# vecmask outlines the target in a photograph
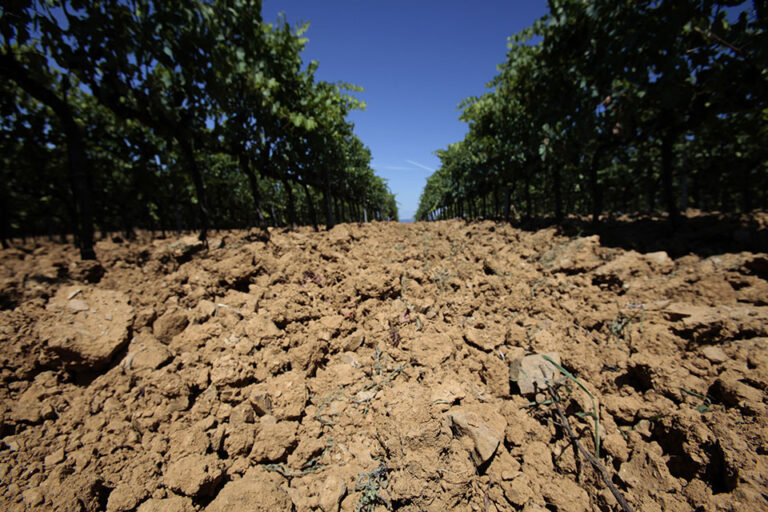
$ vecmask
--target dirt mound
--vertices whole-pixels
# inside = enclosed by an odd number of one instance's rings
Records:
[[[0,306],[0,422],[0,510],[216,511],[223,510],[369,511],[378,510],[542,510],[575,511],[618,510],[612,494],[566,434],[546,388],[557,382],[561,407],[581,444],[607,467],[614,485],[636,510],[768,510],[768,415],[768,288],[765,254],[738,253],[672,258],[665,252],[642,253],[603,246],[598,236],[566,238],[551,228],[530,233],[494,223],[445,223],[341,225],[326,233],[273,231],[265,242],[242,232],[222,233],[205,247],[191,238],[96,244],[101,265],[82,265],[72,249],[47,243],[2,251]]]

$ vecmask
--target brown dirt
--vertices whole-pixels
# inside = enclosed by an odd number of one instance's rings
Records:
[[[192,238],[138,242],[102,241],[96,245],[101,265],[78,262],[71,248],[46,243],[3,251],[0,275],[0,421],[0,510],[220,511],[255,510],[386,510],[568,511],[617,510],[615,501],[586,460],[578,458],[544,400],[545,379],[524,380],[542,361],[519,359],[527,354],[552,354],[595,396],[600,405],[601,458],[613,475],[613,481],[637,511],[768,510],[768,434],[766,408],[768,368],[768,255],[744,252],[672,258],[661,252],[647,254],[601,245],[599,237],[565,238],[550,228],[530,233],[491,223],[445,223],[341,225],[326,233],[272,231],[269,241],[245,232],[221,234],[206,250]],[[586,449],[595,452],[594,428],[589,397],[577,387],[560,385],[564,410]]]

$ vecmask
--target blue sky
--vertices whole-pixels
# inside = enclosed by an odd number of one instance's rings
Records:
[[[486,85],[496,73],[496,66],[505,59],[507,37],[530,25],[547,11],[546,0],[477,0],[473,1],[397,0],[263,0],[263,18],[273,22],[282,11],[291,25],[310,21],[304,59],[319,61],[317,78],[331,82],[342,81],[362,86],[365,90],[357,96],[367,103],[367,110],[351,114],[357,134],[372,151],[372,167],[387,180],[398,201],[401,220],[413,217],[425,180],[440,163],[434,152],[462,139],[467,126],[458,120],[457,104],[465,97],[482,94]]]

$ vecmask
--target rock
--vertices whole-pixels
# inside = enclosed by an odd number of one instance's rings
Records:
[[[678,485],[677,481],[671,474],[659,450],[650,449],[646,450],[636,450],[629,461],[621,464],[617,475],[629,488],[634,489],[638,493],[656,493],[673,489]]]
[[[715,381],[709,392],[726,406],[731,407],[737,406],[752,414],[764,412],[763,399],[763,393],[759,390],[740,381],[739,376],[733,372],[725,372],[718,377]]]
[[[260,345],[260,340],[271,339],[281,336],[282,332],[268,316],[264,315],[256,315],[248,318],[244,323],[244,327],[243,327],[245,335],[258,346]]]
[[[19,422],[33,424],[37,424],[46,419],[50,419],[55,417],[55,412],[48,404],[44,404],[39,398],[32,393],[25,392],[16,403],[12,404],[11,417],[14,421]]]
[[[203,323],[213,316],[216,311],[216,304],[209,300],[203,299],[198,302],[197,306],[193,309],[192,314],[192,320],[196,323]]]
[[[94,512],[103,509],[102,501],[106,496],[106,489],[101,479],[92,474],[80,474],[76,473],[66,477],[60,484],[49,486],[46,498],[53,502],[51,509],[64,512]]]
[[[83,311],[88,311],[90,308],[89,304],[84,300],[75,298],[70,300],[67,305],[68,309],[72,312],[75,313]]]
[[[551,481],[546,484],[541,486],[541,492],[548,505],[553,505],[556,510],[566,510],[570,512],[586,512],[592,510],[589,497],[586,491],[576,483],[567,478],[561,477],[554,477]]]
[[[492,457],[503,437],[504,433],[504,428],[499,432],[492,430],[482,418],[477,414],[468,410],[456,410],[445,415],[452,430],[460,437],[467,436],[471,439],[473,446],[471,454],[474,463],[478,466],[482,465]]]
[[[249,365],[240,358],[230,354],[226,354],[213,361],[210,375],[211,383],[215,386],[235,386],[243,384],[253,379],[255,372],[253,365]]]
[[[210,441],[208,435],[199,426],[185,429],[173,431],[170,435],[169,446],[169,458],[173,460],[190,455],[204,455],[208,450],[210,446]]]
[[[466,342],[486,352],[490,352],[494,350],[496,346],[502,345],[505,341],[504,336],[498,337],[494,336],[494,334],[483,329],[470,328],[465,331],[464,336]]]
[[[642,255],[634,251],[629,251],[602,265],[594,270],[592,280],[593,284],[597,285],[603,289],[607,289],[617,292],[628,289],[631,285],[631,281],[641,276],[649,274],[651,270],[649,263]]]
[[[673,328],[675,333],[686,339],[702,344],[707,343],[716,343],[742,332],[749,332],[754,336],[761,336],[768,333],[765,322],[761,321],[765,314],[766,308],[718,306],[720,307],[696,306],[687,304],[673,303],[664,308],[664,313],[667,319],[678,322]]]
[[[347,487],[345,482],[337,475],[330,475],[325,481],[320,491],[319,502],[320,500],[320,508],[325,512],[338,512],[340,507],[341,502],[347,492]]]
[[[182,332],[189,324],[189,320],[185,311],[178,307],[170,307],[164,314],[154,321],[153,326],[154,335],[163,343],[168,344],[174,336]]]
[[[141,370],[142,369],[156,369],[162,366],[169,361],[172,357],[170,350],[153,336],[147,333],[141,333],[134,338],[130,346],[128,354],[123,362],[123,366],[127,369]]]
[[[716,346],[711,346],[711,345],[703,348],[701,352],[703,356],[711,362],[717,364],[722,363],[728,360],[728,357],[722,349]]]
[[[411,341],[409,347],[415,359],[420,364],[429,367],[438,367],[452,355],[455,350],[454,343],[450,336],[444,333],[418,333]]]
[[[351,232],[345,225],[341,224],[336,224],[328,233],[329,242],[333,245],[341,244],[348,241],[353,239],[353,236]]]
[[[148,492],[142,485],[120,484],[113,489],[109,496],[107,503],[107,512],[128,512],[134,510],[138,504],[149,496]]]
[[[517,507],[522,507],[534,496],[531,483],[529,476],[523,473],[519,473],[512,481],[504,481],[501,485],[504,491],[504,495],[509,502]]]
[[[243,402],[234,407],[229,417],[229,423],[234,426],[240,426],[244,424],[252,424],[255,420],[255,413],[252,405],[247,402]]]
[[[647,253],[643,255],[646,260],[654,267],[658,270],[665,272],[671,271],[674,267],[674,262],[665,251],[659,251],[657,252]]]
[[[45,457],[44,462],[45,466],[49,469],[53,466],[62,462],[65,460],[65,453],[64,448],[60,448],[49,455]]]
[[[217,486],[221,481],[224,475],[223,464],[216,455],[190,455],[169,463],[164,475],[164,483],[168,487],[187,496],[193,497],[212,496]]]
[[[83,260],[81,261],[76,261],[70,264],[68,271],[71,278],[88,283],[98,283],[106,272],[99,262],[92,260]]]
[[[229,425],[226,430],[226,436],[223,443],[224,449],[230,458],[248,454],[252,448],[254,442],[256,430],[254,425],[250,424],[242,424],[237,426]]]
[[[205,508],[205,512],[234,512],[238,511],[261,512],[284,511],[293,510],[293,505],[288,494],[274,483],[251,477],[246,477],[227,483],[220,491],[214,500]]]
[[[587,272],[597,267],[603,263],[596,253],[600,243],[599,236],[595,235],[587,237],[575,239],[563,245],[558,246],[548,251],[542,255],[539,261],[546,268],[553,272],[561,272],[567,274],[574,274]]]
[[[254,407],[262,414],[271,414],[279,420],[295,420],[300,418],[309,399],[309,394],[303,372],[292,370],[254,386],[250,396],[250,400]]]
[[[30,508],[39,506],[44,503],[44,496],[40,488],[31,488],[26,490],[22,494],[23,500],[26,507]]]
[[[319,322],[322,326],[330,331],[334,336],[339,330],[343,322],[344,318],[342,315],[331,315],[320,318]]]
[[[205,248],[205,243],[199,240],[198,236],[187,236],[169,245],[174,257],[180,262],[188,261],[194,254]]]
[[[40,338],[47,344],[46,351],[50,352],[54,360],[60,360],[69,368],[76,371],[97,371],[108,365],[116,353],[127,345],[134,316],[134,312],[125,295],[119,292],[97,289],[86,290],[80,300],[87,301],[89,307],[88,311],[77,307],[75,311],[68,307],[71,301],[66,298],[72,287],[64,287],[59,291],[46,308],[48,314],[38,322]]]
[[[533,396],[538,392],[546,389],[550,380],[563,378],[559,371],[542,357],[546,355],[558,364],[560,364],[560,357],[558,352],[552,352],[551,353],[530,355],[515,359],[510,364],[509,377],[512,381],[516,382],[522,395],[527,396]]]
[[[148,500],[141,504],[137,510],[137,512],[194,512],[195,510],[194,504],[190,498],[178,496],[173,496],[166,498],[153,498]]]
[[[250,456],[258,463],[278,461],[284,457],[289,447],[294,444],[298,428],[298,423],[293,421],[282,421],[278,422],[274,416],[268,415],[264,415],[260,420],[259,424],[260,428],[254,443]]]

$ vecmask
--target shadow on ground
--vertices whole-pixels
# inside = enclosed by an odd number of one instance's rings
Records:
[[[768,214],[761,212],[740,215],[694,212],[689,210],[676,227],[672,226],[666,217],[635,216],[625,215],[619,217],[603,219],[596,228],[588,218],[569,217],[558,227],[561,233],[568,236],[588,236],[596,234],[600,236],[601,245],[646,253],[665,250],[673,259],[689,254],[695,254],[702,257],[725,253],[736,253],[744,251],[757,252],[768,252]],[[528,231],[534,231],[555,225],[554,218],[542,218],[514,223],[515,227]]]

